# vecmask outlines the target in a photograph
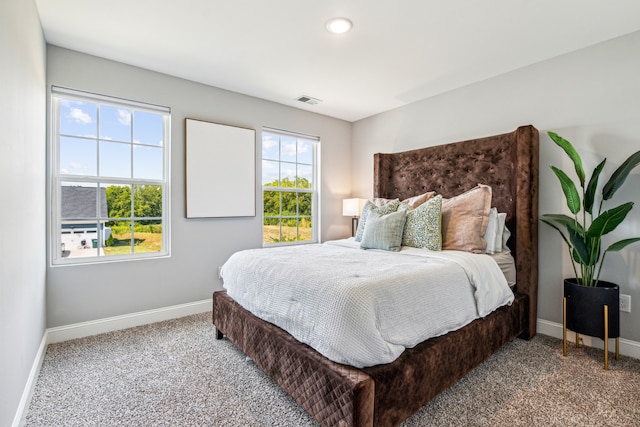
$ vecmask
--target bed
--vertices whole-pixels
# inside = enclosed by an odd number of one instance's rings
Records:
[[[225,290],[213,294],[213,321],[218,339],[226,336],[271,377],[323,426],[392,426],[400,424],[438,394],[452,385],[501,347],[516,337],[530,339],[536,332],[538,269],[537,264],[538,132],[533,126],[523,126],[510,133],[399,153],[374,155],[374,197],[407,199],[419,193],[433,190],[445,197],[452,197],[474,187],[480,182],[492,187],[492,205],[506,214],[506,225],[512,233],[508,244],[515,261],[516,279],[513,302],[459,329],[425,341],[404,351],[393,362],[362,368],[333,362],[309,346],[298,341],[282,329],[253,315],[230,297]]]

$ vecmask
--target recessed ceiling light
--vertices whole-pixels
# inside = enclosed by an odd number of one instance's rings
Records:
[[[336,34],[340,34],[344,33],[348,31],[352,28],[352,23],[349,19],[345,18],[333,18],[327,22],[326,27],[329,32]]]

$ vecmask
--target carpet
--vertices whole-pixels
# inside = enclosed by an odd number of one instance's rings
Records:
[[[317,427],[317,423],[252,362],[226,339],[216,340],[210,312],[143,326],[50,345],[47,349],[26,419],[26,426],[265,426]],[[610,371],[603,370],[601,350],[569,347],[568,357],[562,357],[562,344],[560,340],[539,334],[530,341],[516,339],[508,344],[447,391],[442,393],[405,422],[401,426],[640,426],[640,360],[622,356],[618,362],[610,356]]]

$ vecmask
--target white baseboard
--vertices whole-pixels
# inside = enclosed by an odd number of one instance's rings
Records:
[[[26,420],[27,410],[32,398],[43,361],[47,346],[47,333],[45,331],[32,366],[15,415],[12,423],[12,427],[18,427],[24,425]]]
[[[104,333],[157,322],[205,312],[212,310],[212,299],[208,299],[200,301],[134,313],[102,319],[57,327],[47,329],[48,344]]]
[[[546,335],[561,339],[563,338],[563,325],[558,323],[552,322],[537,318],[537,332]],[[619,348],[620,354],[638,359],[640,359],[640,343],[638,342],[620,338],[619,341]],[[604,349],[604,341],[598,338],[594,338],[589,336],[580,335],[580,339],[585,346],[592,347],[600,349]],[[572,332],[567,334],[567,340],[575,344],[575,334]],[[609,351],[615,351],[615,344],[610,340],[609,347]]]

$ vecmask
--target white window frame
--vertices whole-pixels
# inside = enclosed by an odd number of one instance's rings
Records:
[[[171,112],[170,108],[93,93],[52,86],[50,108],[49,181],[49,201],[48,206],[50,222],[50,258],[52,266],[137,260],[170,256],[170,205],[171,192],[170,187],[170,168]],[[60,114],[59,99],[93,103],[159,114],[163,115],[163,179],[118,178],[105,176],[94,176],[63,174],[60,170]],[[131,185],[133,198],[133,185],[154,185],[162,187],[162,217],[144,219],[158,219],[162,221],[162,250],[157,252],[135,253],[100,256],[96,249],[96,256],[70,257],[63,257],[61,253],[62,238],[61,197],[62,182],[95,183],[100,189],[100,183],[105,181],[118,184]],[[103,241],[103,231],[97,226],[97,237],[99,242]],[[133,228],[135,215],[132,205],[130,221]],[[100,216],[100,211],[96,210],[96,225]],[[94,138],[99,142],[99,134]]]
[[[312,160],[312,185],[310,189],[293,187],[280,187],[266,186],[262,185],[262,210],[262,222],[263,238],[262,236],[263,247],[269,247],[295,245],[309,244],[319,242],[320,218],[319,214],[320,210],[320,188],[319,184],[320,180],[319,168],[320,158],[320,137],[289,131],[273,128],[264,127],[262,130],[261,141],[261,145],[263,143],[265,134],[276,135],[303,139],[312,142],[313,149]],[[272,191],[304,193],[310,193],[312,202],[311,215],[312,235],[310,240],[299,240],[287,242],[276,242],[270,243],[264,242],[264,225],[265,221],[264,206],[264,191]],[[288,161],[283,161],[279,158],[278,163],[293,163]],[[272,159],[264,159],[261,151],[261,160],[275,161]],[[278,218],[287,218],[282,216],[282,205],[280,205],[281,214]],[[262,174],[261,181],[264,179],[264,174]],[[295,164],[298,165],[297,158]],[[282,227],[281,221],[279,226]],[[282,236],[282,229],[280,233]]]

